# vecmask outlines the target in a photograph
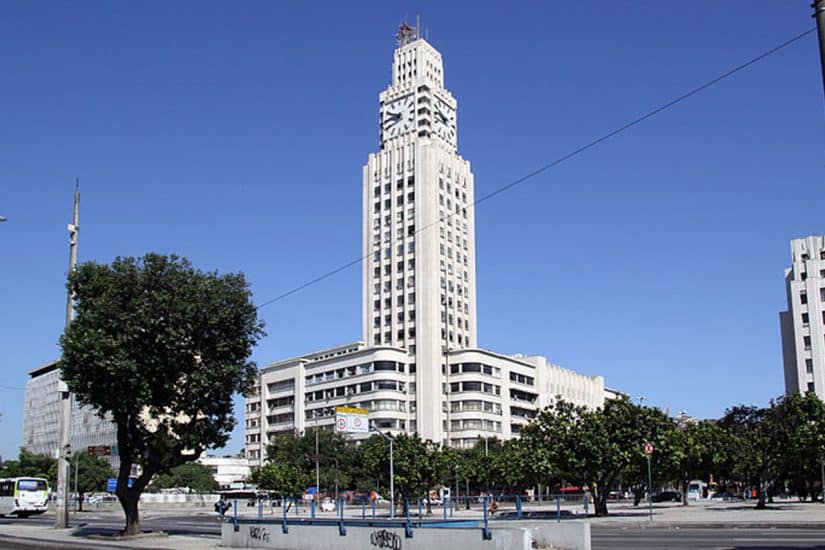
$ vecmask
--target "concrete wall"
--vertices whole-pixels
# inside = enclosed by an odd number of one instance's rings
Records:
[[[228,547],[309,550],[362,550],[367,549],[408,550],[441,548],[491,550],[531,550],[531,536],[526,528],[491,529],[492,540],[486,541],[482,539],[482,530],[478,528],[470,529],[444,528],[415,528],[412,538],[406,538],[404,528],[383,526],[379,523],[372,526],[347,526],[347,536],[340,535],[337,526],[318,525],[314,526],[288,525],[289,533],[283,533],[280,522],[240,523],[238,532],[234,531],[233,523],[222,523],[221,545]]]
[[[567,522],[563,523],[554,523],[530,526],[530,531],[537,547],[540,548],[550,547],[562,550],[591,550],[591,532],[589,523],[579,522]]]

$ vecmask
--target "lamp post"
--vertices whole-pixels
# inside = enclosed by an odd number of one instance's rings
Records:
[[[61,378],[58,382],[59,404],[58,428],[59,438],[57,477],[57,496],[54,528],[63,529],[69,527],[69,462],[71,453],[70,438],[71,408],[71,395],[65,382]],[[73,216],[72,223],[67,226],[70,236],[70,242],[69,275],[74,271],[76,262],[79,226],[79,184],[77,184],[74,195]],[[74,310],[74,301],[70,290],[67,294],[66,317],[66,327],[72,322]]]
[[[389,471],[390,479],[390,519],[394,519],[394,467],[393,444],[393,438],[379,430],[370,422],[370,430],[375,432],[388,441],[389,443],[390,473]]]

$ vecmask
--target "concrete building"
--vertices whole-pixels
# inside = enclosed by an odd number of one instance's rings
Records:
[[[195,462],[203,465],[211,470],[214,478],[222,490],[224,489],[243,488],[244,483],[250,472],[250,467],[246,458],[242,457],[220,457],[207,455],[200,458]]]
[[[825,236],[810,236],[802,239],[791,240],[791,266],[785,270],[785,275],[788,309],[780,314],[786,393],[796,393],[815,392],[820,399],[825,400]]]
[[[26,384],[24,408],[22,447],[31,452],[57,458],[59,447],[58,418],[59,404],[58,385],[60,373],[56,361],[48,363],[29,372],[30,377]],[[82,407],[72,400],[71,409],[70,444],[73,450],[85,451],[89,446],[110,446],[117,452],[117,434],[115,425],[109,420],[101,419],[91,407]],[[116,455],[109,458],[113,468],[119,467],[119,460]]]
[[[493,436],[506,439],[518,434],[522,426],[558,394],[571,401],[595,407],[604,403],[605,389],[602,377],[587,377],[548,363],[544,357],[500,354],[477,348],[474,194],[474,181],[470,166],[457,152],[457,102],[445,87],[441,54],[411,27],[402,24],[393,58],[391,84],[379,96],[379,151],[370,155],[363,169],[362,205],[363,209],[362,341],[280,361],[261,369],[258,391],[246,401],[246,450],[252,464],[263,460],[266,442],[275,435],[316,427],[333,428],[335,406],[348,405],[369,409],[372,422],[380,429],[418,434],[423,438],[456,446],[472,446],[480,437]]]

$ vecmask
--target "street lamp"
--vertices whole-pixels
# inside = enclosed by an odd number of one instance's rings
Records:
[[[394,467],[393,444],[393,438],[377,429],[371,421],[370,423],[369,429],[377,433],[389,442],[390,472],[389,471],[390,479],[390,519],[394,519]]]

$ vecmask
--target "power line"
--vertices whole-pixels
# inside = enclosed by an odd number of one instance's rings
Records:
[[[543,173],[624,132],[728,78],[791,45],[817,30],[813,27],[787,40],[716,77],[616,128],[558,158],[475,200],[469,207],[472,208]],[[371,254],[366,254],[350,261],[338,267],[258,305],[257,310],[270,305],[366,260]],[[442,220],[438,220],[415,230],[416,235]],[[450,218],[456,215],[450,213]]]

